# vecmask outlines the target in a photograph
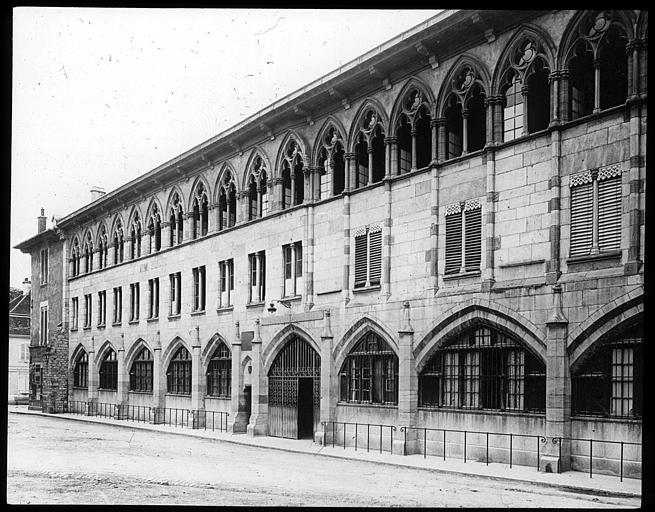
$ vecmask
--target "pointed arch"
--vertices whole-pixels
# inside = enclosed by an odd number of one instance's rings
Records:
[[[163,212],[161,204],[157,196],[152,196],[149,202],[146,210],[146,214],[142,221],[143,223],[145,221],[146,227],[154,213],[155,207],[158,214],[159,213],[160,218],[163,222]]]
[[[389,345],[397,356],[399,353],[399,347],[396,338],[392,333],[394,332],[380,320],[368,315],[366,315],[350,323],[351,324],[341,337],[339,341],[334,345],[332,354],[337,371],[342,366],[343,362],[354,346],[366,333],[371,331],[378,335]]]
[[[636,38],[641,39],[646,39],[648,35],[648,10],[641,10],[638,17],[636,27]]]
[[[285,326],[274,335],[261,354],[264,370],[264,375],[267,375],[277,355],[284,347],[291,337],[297,336],[307,342],[318,355],[321,356],[320,346],[312,333],[297,324],[291,323]]]
[[[105,234],[108,240],[111,232],[107,231],[106,224],[104,219],[103,219],[98,222],[98,223],[96,231],[96,235],[94,244],[98,247],[101,240],[101,235]]]
[[[140,337],[136,339],[126,351],[125,356],[125,367],[128,373],[132,365],[134,359],[138,353],[142,348],[147,348],[154,357],[154,351],[150,344]]]
[[[372,97],[366,97],[353,119],[348,136],[347,146],[349,152],[353,152],[356,144],[356,140],[358,135],[361,130],[364,119],[369,110],[372,109],[377,113],[377,123],[381,126],[382,130],[385,134],[389,134],[389,117],[385,108],[380,101]]]
[[[281,177],[281,169],[282,163],[286,156],[286,152],[288,145],[291,141],[295,141],[298,147],[298,152],[301,159],[301,162],[305,168],[312,162],[311,157],[310,150],[304,138],[294,129],[289,129],[285,134],[278,148],[276,159],[276,163],[274,171],[274,177]]]
[[[113,237],[116,231],[119,226],[124,230],[125,222],[124,224],[123,218],[120,212],[117,212],[114,216],[111,223],[110,230],[108,233],[112,240],[113,242]]]
[[[138,218],[141,224],[141,228],[143,231],[143,217],[140,209],[138,204],[134,204],[130,210],[128,217],[128,234],[136,218]]]
[[[437,99],[437,116],[444,116],[444,111],[447,106],[447,101],[453,92],[454,84],[461,73],[467,68],[472,69],[475,73],[475,77],[474,82],[480,85],[485,93],[489,94],[491,83],[491,77],[488,69],[485,63],[473,55],[465,53],[458,57],[451,67],[442,83]],[[472,84],[469,90],[473,88]]]
[[[572,330],[567,340],[567,350],[569,354],[569,362],[572,375],[590,357],[603,340],[620,330],[627,324],[643,319],[644,303],[644,296],[643,289],[635,289],[627,293],[603,306]]]
[[[228,173],[230,173],[231,178],[230,182],[234,184],[237,195],[241,190],[240,185],[240,181],[243,181],[238,179],[238,175],[230,162],[225,162],[221,167],[218,173],[213,192],[214,196],[214,202],[218,204],[218,200],[221,189],[224,188],[224,181]]]
[[[199,174],[195,179],[191,187],[187,206],[186,211],[193,211],[194,200],[197,194],[197,189],[201,184],[204,188],[208,201],[212,201],[212,192],[207,179],[203,174]]]
[[[87,349],[82,342],[79,342],[71,354],[69,362],[69,370],[72,371],[75,365],[78,358],[83,353],[89,354]]]
[[[178,184],[171,187],[166,203],[166,208],[165,210],[167,218],[170,214],[170,211],[173,207],[177,197],[179,199],[179,203],[184,213],[189,210],[184,210],[186,202],[185,197],[182,192]]]
[[[315,139],[312,152],[313,156],[312,165],[319,166],[319,153],[324,144],[324,138],[332,126],[340,134],[340,138],[343,145],[346,146],[346,138],[348,134],[343,124],[339,119],[332,115],[329,115],[323,123]]]
[[[163,372],[166,373],[171,360],[176,351],[181,347],[183,347],[192,355],[192,351],[189,345],[178,335],[175,335],[167,345],[166,349],[163,350],[161,357],[161,367]]]
[[[246,190],[248,186],[249,175],[253,165],[258,157],[262,159],[263,166],[266,170],[269,179],[272,177],[273,169],[267,154],[261,147],[257,145],[251,151],[246,163],[242,177],[241,190]]]
[[[419,77],[411,76],[407,80],[397,95],[392,110],[391,115],[390,132],[392,136],[396,136],[396,127],[399,117],[402,113],[403,109],[403,102],[407,95],[415,89],[420,91],[423,96],[423,102],[428,107],[428,111],[431,116],[435,115],[436,100],[431,87]]]
[[[116,349],[112,343],[109,339],[104,341],[96,352],[95,359],[95,364],[97,369],[110,349],[116,352]]]
[[[206,371],[210,360],[215,351],[222,342],[232,354],[232,349],[231,345],[223,336],[216,332],[209,340],[205,346],[201,353],[201,363],[204,371]]]
[[[439,315],[433,325],[420,340],[416,345],[413,351],[417,372],[420,373],[433,356],[436,351],[461,332],[476,324],[483,324],[491,326],[514,337],[518,337],[535,355],[545,362],[546,356],[545,334],[528,319],[504,306],[489,300],[473,299],[456,305]]]

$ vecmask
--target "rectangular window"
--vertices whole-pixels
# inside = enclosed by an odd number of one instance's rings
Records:
[[[139,283],[130,284],[130,321],[139,321],[140,305],[140,287]]]
[[[48,281],[48,272],[49,266],[48,262],[49,252],[48,247],[40,250],[40,284],[46,284]]]
[[[149,301],[148,314],[148,318],[155,319],[159,317],[159,278],[153,278],[148,281]]]
[[[620,250],[621,234],[621,208],[622,204],[621,179],[621,168],[617,165],[609,167],[587,171],[571,176],[570,183],[571,194],[570,213],[570,256],[582,256]]]
[[[359,288],[379,285],[381,277],[382,230],[379,225],[372,225],[359,228],[355,233],[355,280],[354,287]]]
[[[265,274],[266,260],[264,251],[258,251],[260,252],[249,254],[249,262],[249,302],[263,302],[265,299]]]
[[[104,326],[106,322],[106,291],[99,291],[98,294],[98,326]]]
[[[19,360],[22,361],[29,361],[29,345],[28,343],[24,343],[20,345]]]
[[[71,301],[71,329],[78,329],[79,306],[79,302],[78,297],[74,297]]]
[[[192,268],[193,278],[193,311],[205,311],[206,286],[206,277],[205,266]]]
[[[444,274],[452,274],[469,271],[479,271],[481,262],[482,214],[480,201],[470,200],[465,202],[455,204],[447,207],[445,221],[446,226],[445,261]]]
[[[120,324],[122,321],[122,287],[115,287],[113,290],[113,324]]]
[[[92,320],[92,297],[90,293],[85,295],[84,324],[84,328],[90,328]]]
[[[170,287],[169,316],[181,315],[181,273],[177,272],[169,275]]]
[[[48,307],[46,304],[45,306],[41,306],[40,311],[40,345],[48,345]]]
[[[297,242],[283,246],[284,286],[284,297],[293,297],[301,294],[302,286],[302,242]]]
[[[232,305],[232,298],[234,290],[234,264],[233,259],[230,259],[219,262],[219,307],[226,307]]]

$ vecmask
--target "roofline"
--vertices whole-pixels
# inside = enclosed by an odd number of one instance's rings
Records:
[[[40,233],[14,246],[14,248],[20,250],[24,253],[28,253],[30,248],[37,244],[50,238],[55,241],[59,240],[59,236],[52,227]]]

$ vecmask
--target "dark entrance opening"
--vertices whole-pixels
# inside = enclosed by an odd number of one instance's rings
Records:
[[[313,402],[313,378],[300,378],[298,381],[298,438],[313,438],[314,419],[313,418],[314,409]]]
[[[252,398],[251,400],[252,393],[252,389],[250,385],[244,386],[244,402],[243,409],[247,416],[247,423],[250,423],[251,409]]]

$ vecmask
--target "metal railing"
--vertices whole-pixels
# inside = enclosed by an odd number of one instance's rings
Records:
[[[575,458],[588,459],[588,469],[590,478],[593,478],[594,456],[594,446],[603,446],[603,452],[605,452],[604,445],[609,445],[617,448],[619,452],[618,457],[614,456],[609,456],[605,453],[600,456],[596,455],[596,460],[619,462],[619,478],[622,483],[624,476],[625,451],[626,447],[634,446],[638,447],[641,454],[642,443],[621,441],[596,440],[588,438],[557,437],[552,439],[554,443],[556,441],[559,446],[559,460],[561,457],[562,441],[567,441],[581,443],[588,446],[588,455],[574,453],[571,446],[571,459]],[[641,460],[629,460],[632,462],[641,465]]]
[[[366,431],[366,449],[369,453],[371,446],[371,439],[378,440],[378,452],[382,453],[385,439],[389,438],[389,448],[388,450],[391,454],[393,445],[393,433],[398,428],[392,425],[348,422],[325,421],[320,423],[323,427],[323,446],[327,446],[327,435],[331,430],[331,442],[333,448],[338,440],[342,440],[344,449],[347,447],[347,435],[348,425],[351,428],[350,433],[354,438],[354,449],[357,450],[360,434],[363,435]],[[338,432],[340,426],[343,431],[342,434]],[[370,435],[373,434],[373,439]],[[388,437],[386,428],[388,430]]]
[[[172,408],[163,408],[155,408],[159,411],[163,411],[163,424],[171,426],[173,425],[178,426],[185,427],[185,419],[186,421],[186,426],[189,427],[189,418],[190,410],[186,409]]]
[[[205,431],[208,429],[208,419],[211,418],[211,428],[212,432],[217,430],[220,431],[228,431],[228,422],[229,412],[216,411],[196,410],[194,411],[188,411],[193,413],[194,418],[203,418],[201,422]]]
[[[151,414],[151,406],[124,404],[119,406],[119,414],[118,419],[138,422],[149,423]]]

